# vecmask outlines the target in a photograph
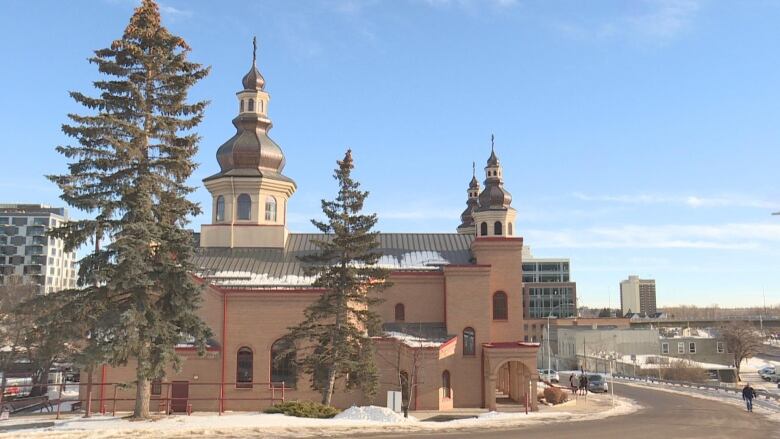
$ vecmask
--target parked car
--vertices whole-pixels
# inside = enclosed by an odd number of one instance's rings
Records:
[[[559,375],[557,371],[550,369],[539,369],[539,376],[541,380],[550,382],[555,383],[559,383]]]
[[[603,375],[595,374],[587,374],[588,382],[588,390],[595,393],[606,392],[609,390],[607,381]]]

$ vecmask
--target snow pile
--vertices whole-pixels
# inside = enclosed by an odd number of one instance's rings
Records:
[[[336,415],[333,419],[360,421],[367,421],[387,423],[396,423],[412,421],[416,421],[414,417],[404,418],[402,414],[397,413],[385,407],[373,406],[353,406]]]

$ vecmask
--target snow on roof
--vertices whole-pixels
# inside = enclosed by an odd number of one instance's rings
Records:
[[[384,333],[384,337],[398,340],[403,344],[410,347],[441,347],[446,341],[442,341],[429,339],[399,332],[390,331]]]

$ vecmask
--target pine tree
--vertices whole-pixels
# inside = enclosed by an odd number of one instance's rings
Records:
[[[370,335],[378,331],[380,319],[371,307],[381,301],[375,293],[387,286],[388,271],[377,266],[380,254],[375,251],[379,247],[378,232],[371,231],[377,221],[376,214],[366,215],[361,213],[368,192],[359,190],[359,184],[350,176],[354,166],[351,151],[349,149],[333,174],[339,185],[338,196],[332,201],[322,200],[322,209],[327,218],[326,222],[312,220],[312,224],[326,236],[311,241],[318,249],[317,253],[303,258],[305,274],[316,277],[313,286],[325,289],[324,293],[306,309],[304,321],[291,329],[288,338],[304,345],[303,354],[296,362],[304,371],[312,376],[313,387],[321,392],[323,404],[330,405],[337,379],[346,379],[346,389],[359,388],[369,397],[376,393],[378,376],[374,359],[374,350]]]
[[[83,352],[88,363],[103,359],[112,365],[123,365],[134,359],[136,363],[136,397],[134,418],[149,417],[150,379],[163,377],[167,366],[180,367],[174,348],[177,343],[192,340],[202,353],[210,331],[196,313],[200,300],[200,290],[189,274],[193,249],[192,236],[185,228],[189,218],[200,213],[199,206],[185,198],[194,190],[185,183],[197,165],[192,160],[200,137],[191,131],[201,122],[207,101],[187,103],[189,89],[208,74],[209,69],[187,60],[189,45],[162,26],[158,7],[153,0],[144,0],[134,13],[122,37],[89,59],[105,77],[93,83],[99,94],[95,98],[75,91],[69,95],[93,113],[87,115],[68,114],[71,123],[63,125],[63,132],[77,141],[77,146],[60,146],[56,149],[69,160],[69,174],[48,177],[62,189],[62,199],[75,208],[92,213],[97,218],[69,223],[53,232],[55,236],[63,238],[69,250],[95,239],[106,236],[108,244],[80,261],[79,289],[65,292],[71,300],[62,312],[89,314],[88,334]]]

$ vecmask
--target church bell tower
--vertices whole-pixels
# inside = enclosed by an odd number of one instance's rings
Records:
[[[202,225],[200,243],[202,247],[255,247],[284,248],[288,232],[286,225],[287,202],[296,189],[295,181],[282,174],[285,163],[283,151],[268,135],[273,123],[268,117],[269,94],[265,90],[265,80],[256,65],[257,43],[253,39],[253,59],[251,68],[242,80],[242,90],[237,93],[238,103],[238,114],[232,122],[236,129],[236,134],[218,148],[216,156],[221,171],[205,179],[203,183],[212,196],[212,213],[211,224]]]

